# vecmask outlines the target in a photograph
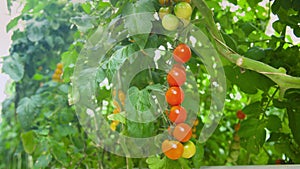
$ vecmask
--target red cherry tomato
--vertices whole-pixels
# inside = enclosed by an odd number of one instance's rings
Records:
[[[179,86],[183,85],[186,80],[186,75],[185,71],[181,70],[183,69],[178,67],[173,67],[169,72],[167,76],[167,80],[170,86]]]
[[[241,120],[245,119],[246,115],[242,110],[238,110],[236,113],[237,118]]]
[[[191,57],[191,51],[189,47],[190,46],[188,46],[185,44],[180,44],[174,49],[173,54],[173,56],[175,61],[180,63],[184,63],[188,62]]]
[[[184,94],[183,90],[179,87],[170,87],[167,91],[165,95],[166,97],[166,101],[167,101],[169,105],[174,106],[179,105],[183,102],[184,98]]]
[[[179,123],[181,124],[177,124],[173,131],[173,135],[177,140],[181,142],[185,142],[189,141],[192,135],[192,129],[188,124],[184,123]]]
[[[184,107],[180,106],[173,106],[172,108],[171,106],[170,112],[168,116],[171,122],[172,120],[172,122],[177,124],[181,123],[185,122],[185,121],[187,117],[187,113]]]

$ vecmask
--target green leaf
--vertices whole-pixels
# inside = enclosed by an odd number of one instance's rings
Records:
[[[39,81],[43,80],[43,75],[38,73],[36,73],[33,77],[33,79]]]
[[[263,1],[261,0],[250,0],[248,1],[247,1],[249,5],[252,9],[256,9],[257,6],[259,2]]]
[[[189,165],[189,160],[188,159],[180,158],[178,160],[179,164],[180,162],[180,167],[186,169],[191,169],[191,167]]]
[[[152,122],[148,123],[139,123],[128,120],[127,119],[126,125],[127,123],[126,129],[127,135],[131,137],[140,138],[145,138],[154,136],[156,132],[157,128],[155,127],[155,123]]]
[[[268,91],[271,86],[274,85],[274,82],[265,76],[253,71],[247,70],[243,70],[238,67],[226,66],[224,68],[226,76],[232,83],[237,85],[242,91],[249,94],[253,94],[257,93],[257,89],[260,89],[264,91]]]
[[[247,119],[241,122],[241,127],[238,133],[241,138],[241,146],[245,148],[249,152],[254,154],[258,154],[261,147],[262,147],[266,140],[266,135],[265,124],[261,121],[260,120],[251,118],[252,119]]]
[[[279,117],[274,115],[272,115],[268,117],[267,124],[267,129],[274,132],[280,131],[279,130],[282,126],[281,122],[282,123]]]
[[[76,25],[79,30],[80,31],[84,33],[93,28],[94,28],[93,22],[95,21],[95,18],[91,16],[87,15],[84,15],[80,16],[76,16],[71,18],[70,21],[72,23]]]
[[[9,22],[6,26],[6,32],[8,32],[17,25],[19,20],[20,20],[21,16],[17,16],[19,17],[16,17]]]
[[[261,149],[260,148],[259,154],[256,154],[252,156],[252,159],[253,165],[264,165],[268,164],[269,159],[269,155],[268,154],[265,150]]]
[[[245,58],[246,57],[256,60],[260,60],[264,58],[265,56],[266,55],[264,50],[260,48],[255,46],[255,47],[250,48],[245,54]]]
[[[61,57],[62,57],[62,62],[64,66],[64,69],[63,78],[65,82],[69,82],[71,77],[73,74],[74,65],[75,65],[77,60],[78,54],[76,50],[72,50],[70,51],[64,52]]]
[[[279,21],[281,20],[276,20],[278,21],[273,22],[272,26],[276,32],[281,33],[284,29],[284,28],[287,26]]]
[[[101,68],[98,68],[97,71],[96,77],[96,81],[99,83],[103,82],[103,81],[106,77],[105,71]]]
[[[33,19],[28,23],[30,23],[28,27],[28,32],[27,36],[29,40],[33,42],[37,42],[43,39],[45,34],[44,30],[47,25],[47,21],[46,20],[42,21],[38,21]]]
[[[154,17],[153,15],[155,11],[155,9],[152,2],[148,0],[141,0],[134,3],[127,3],[124,8],[123,13],[125,17],[125,26],[128,30],[129,31],[129,35],[133,36],[133,38],[139,46],[143,50],[146,44],[153,25],[152,26],[152,21],[154,21]]]
[[[160,92],[164,92],[164,86],[160,84],[152,84],[154,85],[149,85],[145,88],[148,90]]]
[[[247,119],[241,122],[241,126],[239,132],[238,132],[240,137],[243,137],[248,138],[256,135],[258,131],[256,130],[258,130],[258,126],[261,124],[262,124],[260,120],[252,118],[248,118],[250,119]]]
[[[52,158],[51,154],[45,154],[47,155],[43,155],[39,156],[34,164],[34,169],[38,169],[47,167],[51,161],[52,159]]]
[[[194,156],[192,158],[193,166],[196,168],[200,168],[201,166],[204,155],[204,146],[198,142],[197,141],[195,145],[196,147],[196,152]]]
[[[72,135],[76,134],[76,130],[73,126],[65,125],[58,125],[56,128],[56,130],[57,134],[58,134],[63,137],[65,136]]]
[[[227,0],[230,2],[235,5],[237,5],[237,0]]]
[[[52,142],[53,146],[52,144],[52,154],[56,160],[62,164],[62,165],[67,166],[69,165],[70,161],[69,156],[68,158],[66,149],[67,147],[62,143],[60,143]]]
[[[225,33],[222,33],[222,35],[226,43],[231,49],[236,50],[237,48],[237,43],[236,42],[232,37]]]
[[[21,138],[23,147],[26,153],[31,154],[33,153],[36,147],[35,135],[34,131],[30,130],[32,131],[24,132],[26,133],[21,133]]]
[[[147,163],[149,168],[152,169],[164,169],[165,160],[166,158],[159,159],[161,158],[157,156],[151,156],[153,157],[149,157],[146,159],[146,163]]]
[[[24,67],[23,63],[18,55],[15,54],[10,57],[5,58],[3,65],[3,69],[2,67],[3,72],[4,72],[10,76],[10,78],[17,82],[21,80],[23,78],[24,74]]]
[[[296,109],[288,108],[287,113],[288,113],[289,125],[290,128],[292,132],[294,138],[298,145],[300,145],[300,122],[299,124],[300,118],[300,108]]]
[[[91,4],[88,2],[84,2],[86,3],[82,3],[81,6],[84,11],[88,14],[92,13],[91,12]]]
[[[33,97],[29,98],[27,97],[20,99],[17,109],[18,119],[21,125],[24,129],[28,129],[34,123],[32,123],[35,118],[35,117],[37,113],[38,100],[33,99]]]

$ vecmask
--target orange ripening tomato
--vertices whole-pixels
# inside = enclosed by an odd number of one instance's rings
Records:
[[[237,123],[234,127],[234,129],[236,132],[239,131],[240,127],[240,123]]]
[[[170,87],[166,93],[165,95],[166,97],[167,102],[172,106],[180,105],[183,102],[184,98],[184,94],[183,90],[179,87]]]
[[[184,147],[183,147],[182,143],[181,143],[177,141],[175,141],[165,140],[162,144],[162,150],[163,152],[169,159],[176,160],[180,158],[182,156]]]
[[[168,116],[171,122],[178,124],[181,123],[185,122],[185,121],[187,117],[187,113],[184,107],[180,106],[173,106],[172,108],[171,106],[170,112]]]
[[[58,63],[56,67],[58,67],[56,68],[62,70],[63,68],[63,64],[62,63]]]
[[[191,51],[188,45],[184,44],[180,44],[174,49],[173,53],[173,57],[176,62],[181,63],[185,63],[189,61],[191,57]]]
[[[181,124],[177,124],[173,131],[173,135],[177,140],[181,142],[185,142],[189,141],[192,135],[192,129],[188,124],[184,123],[179,123]]]
[[[162,6],[169,5],[170,4],[170,0],[159,0],[159,2]]]
[[[169,72],[167,76],[167,80],[170,86],[181,86],[185,83],[186,79],[186,72],[182,70],[183,69],[177,67],[173,67]]]

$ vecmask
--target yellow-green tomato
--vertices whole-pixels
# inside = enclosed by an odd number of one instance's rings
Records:
[[[181,2],[177,4],[176,4],[174,8],[174,12],[177,17],[182,18],[190,18],[192,14],[192,8],[190,4],[186,2]]]
[[[162,20],[162,25],[165,29],[169,31],[173,31],[177,29],[179,25],[179,19],[174,15],[172,14],[168,14],[164,16]]]
[[[171,11],[170,7],[161,7],[159,10],[159,15],[160,19],[163,19],[164,16],[171,13]]]
[[[189,142],[184,143],[184,148],[182,156],[184,158],[190,158],[195,155],[196,151],[196,148],[193,142],[191,141],[187,141]]]

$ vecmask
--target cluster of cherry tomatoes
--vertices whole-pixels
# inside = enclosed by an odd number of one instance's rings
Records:
[[[191,0],[159,0],[159,2],[162,6],[159,10],[159,16],[162,21],[162,24],[165,29],[169,31],[173,31],[177,29],[179,26],[183,26],[183,27],[187,26],[190,22],[193,9],[192,8],[190,4]]]
[[[173,50],[173,58],[177,63],[173,65],[172,69],[168,72],[167,79],[169,85],[169,89],[167,91],[165,95],[166,96],[166,100],[170,106],[170,111],[167,111],[167,115],[169,119],[174,125],[169,127],[169,133],[173,139],[169,140],[165,140],[162,144],[162,150],[166,156],[170,159],[175,160],[181,158],[181,157],[186,158],[190,158],[196,153],[196,148],[194,144],[190,139],[192,136],[192,128],[187,124],[185,122],[187,118],[187,112],[185,108],[181,105],[184,99],[184,93],[181,87],[186,81],[186,73],[185,68],[183,64],[187,62],[191,57],[191,51],[189,47],[185,44],[180,44]]]
[[[52,80],[56,82],[62,82],[61,76],[63,72],[63,64],[62,63],[58,63],[56,67],[56,69],[53,75],[52,76]]]
[[[121,112],[121,107],[119,103],[120,102],[122,106],[125,106],[125,102],[126,96],[122,90],[119,90],[118,93],[116,91],[116,90],[113,91],[113,95],[116,99],[116,97],[120,100],[116,101],[118,100],[114,99],[113,104],[115,108],[113,111],[113,114],[117,114]],[[111,130],[115,131],[120,122],[116,120],[115,121],[114,119],[110,125]],[[117,94],[118,96],[116,96]]]

